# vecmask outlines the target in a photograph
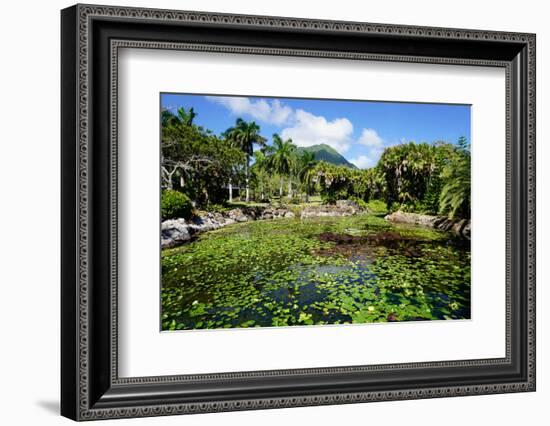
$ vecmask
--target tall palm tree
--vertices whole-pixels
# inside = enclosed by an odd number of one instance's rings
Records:
[[[299,179],[305,188],[306,202],[309,202],[309,194],[311,190],[312,184],[315,174],[315,167],[317,163],[315,159],[315,153],[307,151],[303,151],[297,162],[298,166],[297,175]]]
[[[249,178],[250,158],[253,154],[254,150],[254,144],[257,144],[261,146],[265,145],[266,139],[260,135],[260,128],[254,121],[250,122],[247,122],[241,118],[238,118],[234,127],[228,129],[224,134],[229,141],[235,146],[240,148],[246,155],[245,171],[246,193],[246,202],[250,202]],[[231,189],[231,182],[230,185],[230,202],[232,198]]]
[[[277,134],[273,134],[273,141],[272,152],[268,159],[269,168],[280,175],[280,185],[279,192],[280,198],[282,201],[283,191],[284,176],[289,176],[292,170],[295,158],[296,147],[289,138],[285,141]]]
[[[251,167],[251,171],[253,176],[255,176],[257,189],[260,195],[260,200],[264,200],[266,195],[266,190],[268,190],[268,184],[269,174],[266,153],[266,149],[262,149],[254,152],[254,163]],[[264,148],[268,148],[267,146]]]

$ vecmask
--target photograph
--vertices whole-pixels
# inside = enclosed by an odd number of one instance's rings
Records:
[[[341,4],[329,11],[300,7],[229,7],[221,4],[188,4],[185,10],[163,9],[163,4],[124,6],[86,4],[64,5],[54,25],[43,10],[34,26],[52,40],[52,49],[30,49],[35,55],[20,55],[21,43],[14,43],[16,63],[61,55],[47,78],[58,84],[27,81],[43,99],[56,99],[49,91],[60,89],[59,106],[35,117],[60,136],[60,150],[38,139],[40,158],[31,173],[21,173],[21,156],[9,155],[16,176],[43,183],[10,186],[34,202],[34,208],[11,208],[19,217],[6,221],[22,248],[13,250],[26,264],[13,271],[35,271],[44,295],[32,298],[60,313],[51,324],[59,343],[39,368],[52,377],[38,381],[58,395],[60,415],[76,421],[155,417],[212,413],[202,419],[249,416],[252,424],[281,422],[274,408],[334,406],[294,411],[333,423],[349,416],[383,421],[405,410],[395,421],[423,418],[428,403],[438,419],[458,412],[457,424],[471,423],[490,404],[496,424],[534,420],[546,395],[537,388],[541,374],[536,338],[549,321],[537,321],[537,259],[547,252],[536,250],[541,230],[537,225],[538,190],[545,189],[545,178],[537,179],[537,106],[537,76],[545,75],[539,48],[550,34],[542,16],[527,6],[495,14],[493,4],[473,15],[466,7],[444,12],[432,7]],[[45,232],[61,231],[43,241],[59,241],[58,260],[38,255],[29,270],[21,224],[36,223],[39,216]],[[31,97],[21,95],[21,84],[12,84],[17,120]],[[59,276],[60,292],[44,287],[42,277],[51,266]],[[41,332],[25,349],[30,353],[56,339]],[[37,391],[38,407],[53,411],[56,398]],[[20,315],[13,302],[13,318],[47,318],[43,315]],[[42,205],[57,205],[53,215],[43,217]],[[19,141],[22,126],[12,119],[16,135],[8,140]],[[14,419],[31,411],[15,404]],[[14,375],[13,388],[27,383]],[[59,204],[44,188],[55,188]],[[34,328],[30,322],[14,332]]]
[[[471,185],[470,105],[196,94],[160,93],[160,163],[161,327],[163,331],[205,329],[300,326],[439,320],[468,320],[471,315],[470,193]]]

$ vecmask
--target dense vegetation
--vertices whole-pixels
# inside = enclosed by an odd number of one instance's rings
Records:
[[[163,286],[162,295],[162,327],[169,330],[182,329],[355,323],[439,319],[470,318],[470,251],[458,242],[448,240],[447,234],[420,228],[394,227],[376,215],[362,215],[345,218],[321,218],[306,220],[285,219],[240,224],[204,234],[195,243],[163,252],[162,261]],[[327,236],[344,235],[343,241],[327,241]]]
[[[208,208],[212,204],[232,203],[237,197],[244,202],[307,202],[311,195],[318,194],[325,203],[334,203],[338,200],[352,198],[366,202],[372,199],[379,199],[385,202],[389,210],[402,210],[421,213],[446,215],[451,218],[470,218],[470,152],[468,140],[462,138],[455,144],[443,142],[433,143],[407,143],[386,148],[376,166],[365,170],[354,169],[342,163],[339,154],[323,148],[309,149],[297,148],[290,139],[284,140],[277,134],[272,135],[270,143],[262,134],[258,124],[238,118],[234,125],[218,136],[195,123],[196,111],[179,108],[176,114],[166,110],[162,112],[162,188],[183,192],[199,207]]]
[[[167,189],[163,191],[161,199],[161,216],[167,219],[178,218],[183,218],[188,219],[192,217],[192,203],[188,196],[181,192],[170,189]]]
[[[201,210],[223,212],[238,206],[284,205],[295,214],[293,218],[236,223],[194,236],[191,243],[162,251],[162,330],[333,324],[470,318],[470,242],[454,238],[450,234],[425,228],[391,225],[383,218],[387,213],[396,210],[446,216],[451,219],[468,219],[470,215],[470,146],[464,137],[455,143],[408,143],[387,147],[374,167],[362,170],[351,166],[336,152],[321,145],[312,149],[298,148],[292,141],[275,134],[267,138],[257,123],[238,118],[233,125],[219,135],[196,124],[196,111],[179,108],[176,112],[162,111],[162,191],[161,210],[163,219],[179,217],[194,220]],[[340,200],[352,200],[369,213],[346,217],[317,217],[300,219],[300,211],[320,203],[335,204]]]

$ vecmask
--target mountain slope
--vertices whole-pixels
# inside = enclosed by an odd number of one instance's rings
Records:
[[[317,161],[324,161],[336,165],[342,165],[351,168],[355,168],[357,167],[348,161],[344,157],[331,147],[325,144],[320,144],[307,147],[298,147],[298,152],[300,153],[304,151],[313,152]]]

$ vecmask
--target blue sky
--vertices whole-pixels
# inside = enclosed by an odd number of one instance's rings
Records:
[[[285,139],[291,138],[297,146],[309,146],[322,143],[330,145],[351,162],[360,168],[374,167],[385,147],[407,142],[426,142],[445,141],[455,144],[460,136],[464,136],[470,141],[470,105],[429,104],[392,102],[355,101],[229,96],[214,96],[179,94],[161,94],[161,108],[175,111],[178,107],[193,108],[197,115],[195,123],[220,134],[235,123],[236,118],[240,117],[248,121],[254,120],[261,127],[261,134],[271,143],[272,133],[277,133]]]

